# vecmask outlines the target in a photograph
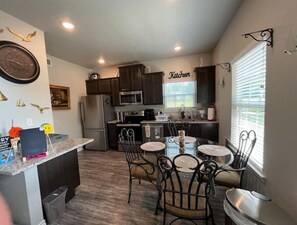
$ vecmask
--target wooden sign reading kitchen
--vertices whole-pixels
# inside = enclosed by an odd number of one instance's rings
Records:
[[[174,71],[170,72],[169,73],[168,79],[172,79],[173,77],[173,79],[178,78],[190,77],[190,72],[185,72],[185,73],[181,71],[179,73]]]

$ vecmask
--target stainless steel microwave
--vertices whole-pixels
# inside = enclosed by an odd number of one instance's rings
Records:
[[[142,98],[142,91],[132,91],[130,92],[119,92],[120,104],[121,105],[134,105],[141,104],[143,103]]]

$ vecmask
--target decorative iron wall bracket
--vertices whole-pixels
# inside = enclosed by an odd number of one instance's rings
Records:
[[[231,66],[230,63],[222,63],[218,64],[215,65],[217,65],[221,67],[221,68],[227,70],[230,74],[231,70]]]
[[[273,47],[273,29],[271,28],[263,30],[247,33],[242,35],[243,36],[246,38],[251,37],[255,40],[259,42],[265,42],[263,41],[267,42],[267,46]],[[260,35],[262,38],[263,39],[259,39],[253,36],[255,35],[252,35],[257,33],[260,33]]]

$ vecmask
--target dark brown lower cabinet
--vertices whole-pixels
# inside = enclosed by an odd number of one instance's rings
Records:
[[[42,164],[38,165],[38,173],[40,188],[41,195],[41,199],[43,199],[51,193],[58,188],[62,186],[67,185],[68,189],[66,196],[66,203],[75,196],[75,188],[79,186],[80,184],[79,168],[77,150],[74,150],[69,152],[58,157],[48,161]]]
[[[197,137],[207,139],[216,142],[218,142],[219,130],[219,124],[217,123],[190,123],[190,129],[188,135],[193,137]],[[168,124],[164,123],[164,136],[170,136],[170,133],[168,128]]]
[[[116,129],[116,123],[108,123],[108,143],[110,148],[114,149],[118,149],[118,141]]]
[[[201,124],[201,136],[199,137],[203,138],[216,142],[218,142],[219,136],[219,124],[217,123],[205,123]]]

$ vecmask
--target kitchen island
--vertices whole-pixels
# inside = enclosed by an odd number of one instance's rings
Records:
[[[12,162],[7,165],[2,165],[0,168],[0,191],[7,201],[11,211],[14,223],[16,224],[31,225],[40,225],[45,224],[42,208],[42,199],[56,189],[58,185],[63,185],[67,184],[70,195],[68,195],[68,200],[74,196],[74,188],[79,185],[79,172],[77,156],[77,151],[81,150],[83,146],[93,141],[93,139],[81,138],[76,138],[74,139],[68,139],[52,144],[53,148],[49,145],[48,155],[43,157],[30,159],[25,162],[23,162],[19,156]],[[73,177],[76,177],[75,182],[73,185]]]

